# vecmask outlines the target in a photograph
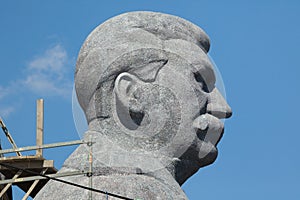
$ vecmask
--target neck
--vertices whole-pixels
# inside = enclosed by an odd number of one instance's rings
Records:
[[[93,165],[96,170],[101,174],[144,174],[149,176],[158,177],[159,174],[166,173],[174,179],[175,169],[176,168],[172,167],[174,160],[166,156],[154,154],[155,153],[138,150],[127,149],[108,138],[108,137],[100,132],[96,131],[87,131],[85,137],[85,141],[87,141],[91,138],[94,143],[92,147],[93,161]]]
[[[145,184],[159,190],[164,190],[174,193],[174,198],[178,195],[184,198],[178,198],[181,199],[186,199],[184,194],[180,187],[175,171],[178,161],[178,159],[169,158],[169,157],[148,152],[141,150],[133,150],[127,149],[119,145],[108,136],[108,134],[104,134],[102,128],[102,131],[95,129],[90,123],[89,131],[85,132],[84,140],[88,142],[88,141],[92,140],[92,147],[85,144],[80,145],[76,150],[65,162],[62,171],[72,171],[76,170],[85,171],[89,171],[90,167],[88,160],[88,157],[91,151],[93,159],[92,166],[92,173],[95,181],[104,179],[108,184],[112,184],[116,181],[123,182],[127,180],[134,180],[136,186],[143,184]],[[117,133],[110,130],[112,135]],[[96,128],[101,127],[98,122]]]
[[[191,167],[195,165],[188,160],[170,157],[160,152],[150,152],[140,149],[127,148],[127,146],[122,146],[123,140],[117,137],[122,134],[116,129],[112,128],[108,129],[104,127],[113,127],[109,119],[105,120],[95,120],[89,123],[89,131],[85,132],[84,140],[89,142],[90,138],[94,142],[92,146],[93,164],[94,173],[100,175],[123,174],[139,174],[153,177],[159,180],[168,179],[167,181],[172,180],[174,183],[175,179],[179,185],[183,185],[184,181],[199,169],[197,168],[191,170]],[[88,150],[87,146],[84,143],[86,154]]]

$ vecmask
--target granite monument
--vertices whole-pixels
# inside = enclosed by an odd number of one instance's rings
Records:
[[[92,177],[83,176],[69,176],[61,179],[87,186],[92,178],[93,188],[135,199],[160,199],[165,200],[172,199],[188,199],[180,187],[186,180],[201,168],[214,162],[218,152],[216,147],[224,132],[224,125],[220,119],[231,117],[231,110],[226,101],[215,86],[216,78],[213,65],[207,56],[210,46],[209,38],[203,30],[189,21],[171,15],[153,12],[130,12],[112,18],[100,25],[88,36],[81,49],[77,61],[75,75],[75,85],[78,100],[85,114],[89,127],[85,135],[85,142],[92,138],[93,162]],[[35,199],[87,199],[90,191],[50,180],[47,185],[39,192]],[[90,152],[86,144],[82,144],[73,152],[65,162],[60,172],[82,170],[86,172],[89,168],[88,156]],[[93,199],[106,199],[105,195],[93,192]],[[110,196],[109,199],[119,199]]]

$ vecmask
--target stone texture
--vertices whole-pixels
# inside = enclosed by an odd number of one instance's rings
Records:
[[[215,86],[215,76],[213,67],[207,55],[209,48],[209,39],[202,29],[188,21],[178,17],[160,13],[150,12],[132,12],[120,15],[110,19],[99,26],[88,36],[79,53],[75,74],[75,83],[78,100],[85,113],[90,129],[84,134],[87,142],[91,137],[94,142],[93,147],[93,187],[102,190],[132,198],[149,199],[188,199],[179,186],[202,167],[211,164],[217,157],[217,144],[221,138],[225,127],[220,119],[231,116],[231,110]],[[51,181],[39,192],[35,199],[87,199],[89,191]],[[79,170],[89,170],[88,157],[89,151],[87,145],[83,144],[79,146],[65,162],[60,172]],[[69,181],[88,186],[89,177],[83,176],[74,176],[63,178]],[[94,199],[105,199],[105,195],[94,193]]]

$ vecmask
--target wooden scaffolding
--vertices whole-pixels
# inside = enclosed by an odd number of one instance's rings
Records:
[[[2,150],[0,145],[0,173],[1,177],[0,182],[0,200],[12,200],[11,186],[15,185],[22,189],[25,193],[23,200],[27,199],[29,196],[34,197],[50,179],[46,177],[59,177],[78,175],[83,174],[83,172],[79,172],[57,173],[57,170],[54,166],[54,160],[46,160],[43,156],[43,149],[47,148],[51,148],[65,146],[75,145],[85,143],[81,140],[74,141],[49,144],[43,144],[44,115],[43,113],[44,109],[43,104],[43,99],[36,100],[37,101],[36,146],[30,146],[26,147],[18,148],[2,119],[0,117],[0,125],[8,140],[12,144],[12,149]],[[24,156],[21,152],[31,150],[36,150],[35,155],[29,156]],[[15,152],[16,156],[5,157],[4,154]],[[44,176],[41,175],[48,175]]]

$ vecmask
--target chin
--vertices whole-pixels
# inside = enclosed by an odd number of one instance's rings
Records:
[[[213,163],[216,159],[218,155],[218,150],[214,145],[209,151],[205,151],[205,150],[199,152],[198,156],[197,163],[199,167],[199,168],[204,167]]]
[[[201,146],[193,144],[179,159],[178,163],[175,164],[176,174],[175,172],[175,177],[178,183],[181,185],[190,177],[194,174],[201,168],[207,166],[211,164],[216,160],[218,153],[218,151],[216,147],[209,142],[210,143],[208,143],[201,141]],[[202,148],[198,148],[201,147],[202,145]]]

